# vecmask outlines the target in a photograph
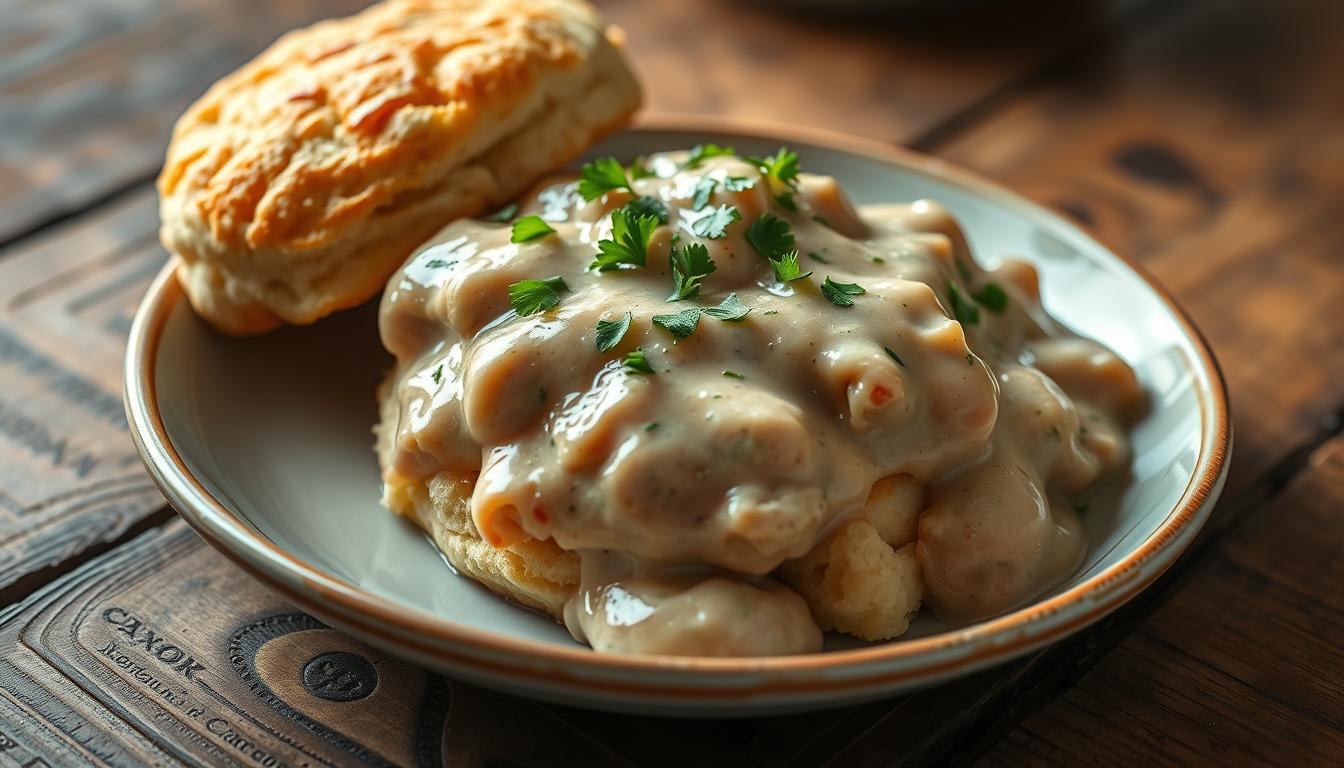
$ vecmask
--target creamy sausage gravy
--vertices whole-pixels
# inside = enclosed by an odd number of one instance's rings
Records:
[[[564,612],[573,636],[602,651],[710,655],[772,655],[820,650],[821,634],[801,596],[770,577],[783,561],[807,554],[839,522],[860,513],[874,481],[903,472],[927,487],[916,547],[927,603],[941,619],[964,622],[1003,612],[1051,587],[1077,567],[1087,546],[1075,509],[1081,494],[1129,461],[1123,422],[1142,398],[1133,373],[1110,349],[1062,330],[1042,311],[1033,267],[1010,259],[993,271],[977,265],[957,224],[936,202],[853,207],[832,177],[804,173],[782,184],[751,161],[721,155],[684,168],[685,152],[650,157],[652,175],[584,202],[572,180],[553,183],[525,203],[520,215],[539,215],[556,231],[526,242],[512,243],[509,223],[455,222],[409,260],[389,284],[381,311],[381,338],[397,360],[396,386],[401,408],[390,472],[423,479],[440,471],[479,472],[472,500],[474,519],[484,540],[500,546],[523,537],[548,538],[581,556],[582,584]],[[664,204],[668,219],[652,233],[644,266],[592,271],[599,241],[612,237],[612,212],[645,195]],[[806,277],[784,283],[745,236],[751,224],[768,213],[788,222]],[[704,244],[715,265],[695,297],[668,302],[673,283],[668,251]],[[736,322],[702,314],[692,334],[679,339],[650,318],[719,304],[732,294],[751,312]],[[510,284],[559,276],[565,285],[554,308],[521,317],[510,305]],[[597,349],[596,323],[621,320],[628,311],[631,325],[614,349]],[[696,220],[713,214],[733,219],[720,238],[697,235]],[[837,305],[819,288],[825,279],[860,286]],[[622,363],[636,348],[644,352],[651,374]]]

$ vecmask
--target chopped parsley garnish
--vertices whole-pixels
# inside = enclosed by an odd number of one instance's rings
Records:
[[[955,283],[949,283],[948,292],[951,306],[955,319],[964,325],[973,325],[979,323],[979,311],[977,307],[962,296]]]
[[[885,259],[882,257],[874,254],[869,256],[869,258],[873,263],[880,264],[885,263]]]
[[[865,289],[854,283],[849,284],[836,282],[827,276],[821,286],[821,292],[831,303],[839,307],[849,307],[854,305],[852,297],[866,293]]]
[[[596,324],[596,346],[599,352],[606,352],[617,346],[630,327],[632,320],[632,313],[628,311],[618,320],[598,320]]]
[[[644,427],[644,431],[649,432],[656,430],[660,424],[657,422],[648,422]]]
[[[799,171],[797,153],[781,146],[775,155],[762,158],[750,157],[745,159],[758,165],[768,180],[776,203],[789,210],[796,211],[797,207],[793,199]]]
[[[884,346],[883,349],[888,356],[901,367],[905,367],[905,364],[896,352],[889,348]]]
[[[794,250],[784,254],[778,259],[771,259],[770,262],[776,278],[779,282],[784,283],[806,278],[811,275],[811,271],[803,272],[800,268],[798,261],[798,252]]]
[[[746,379],[743,375],[734,371],[725,369],[722,373],[723,376],[740,380]]]
[[[673,293],[668,297],[668,301],[676,301],[697,296],[703,278],[716,271],[716,267],[709,255],[708,249],[702,244],[694,243],[682,247],[672,246],[669,257],[674,285]]]
[[[604,271],[616,268],[621,265],[644,266],[649,243],[658,223],[657,217],[650,215],[639,215],[625,208],[612,210],[612,238],[598,241],[599,253],[596,259],[589,265],[589,269]]]
[[[441,384],[443,371],[443,366],[441,363],[433,372],[431,378],[436,386]]]
[[[794,249],[794,237],[787,221],[767,212],[751,224],[746,231],[746,239],[758,253],[768,259],[776,259]]]
[[[678,339],[683,339],[694,333],[697,327],[701,312],[700,308],[692,308],[671,314],[654,315],[651,319],[654,324],[666,330]]]
[[[568,292],[570,289],[560,275],[543,279],[529,279],[511,284],[508,289],[510,303],[519,316],[529,316],[540,311],[554,308],[560,301],[561,292]]]
[[[533,215],[519,219],[513,223],[511,233],[511,243],[521,243],[533,240],[555,232],[556,231],[539,216]]]
[[[426,262],[425,266],[432,269],[439,269],[448,267],[456,263],[456,260],[450,261],[442,259],[433,259]]]
[[[707,214],[696,220],[692,225],[692,232],[698,236],[710,239],[718,239],[726,236],[726,228],[732,223],[740,220],[741,216],[737,209],[730,205],[723,205],[713,209]]]
[[[962,259],[958,258],[954,261],[958,273],[964,281],[969,282],[972,280],[972,274],[969,268]]]
[[[743,176],[728,176],[723,180],[725,190],[736,192],[749,190],[755,187],[756,183],[753,179]]]
[[[629,373],[652,375],[654,371],[647,358],[642,347],[638,347],[625,355],[621,362],[624,369]]]
[[[750,312],[751,308],[742,303],[734,292],[722,300],[718,306],[700,310],[705,314],[723,321],[739,321],[745,318]]]
[[[972,294],[973,298],[980,304],[996,314],[1001,314],[1006,310],[1008,303],[1008,295],[998,283],[991,282],[986,284],[977,292]]]
[[[622,207],[638,216],[653,216],[657,219],[659,224],[666,224],[669,219],[669,213],[667,207],[655,197],[644,195],[631,200]]]
[[[581,169],[578,191],[585,201],[590,201],[610,191],[623,188],[632,191],[631,183],[622,165],[614,157],[603,157],[586,164]]]
[[[724,147],[711,143],[698,144],[693,147],[686,161],[681,164],[680,168],[694,168],[702,161],[711,157],[732,155],[736,154],[735,149],[731,147]]]
[[[697,183],[694,189],[692,200],[692,210],[697,212],[705,208],[718,182],[714,178],[706,176],[701,178]]]
[[[656,177],[655,173],[647,167],[646,158],[642,156],[638,156],[633,160],[629,169],[629,177],[632,181],[647,178]]]
[[[479,219],[484,222],[488,222],[501,223],[511,221],[516,215],[518,211],[518,204],[509,204],[493,213]]]
[[[825,263],[827,264],[831,263],[829,259],[826,258],[820,254],[815,252],[809,252],[807,255],[812,259],[817,261],[821,263]]]
[[[974,366],[974,357],[972,353],[968,353],[966,357],[967,362],[969,366]]]

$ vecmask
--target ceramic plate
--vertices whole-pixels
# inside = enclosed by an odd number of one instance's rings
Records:
[[[391,361],[377,343],[375,306],[347,312],[310,327],[293,328],[252,339],[224,338],[195,317],[170,271],[160,275],[143,301],[131,335],[126,372],[128,412],[143,459],[170,502],[207,541],[305,610],[373,644],[461,679],[540,698],[593,707],[668,714],[741,715],[818,708],[888,695],[992,665],[1074,633],[1126,602],[1160,575],[1195,537],[1221,488],[1231,441],[1225,387],[1205,342],[1168,295],[1142,271],[1059,217],[1006,191],[928,158],[846,137],[720,122],[660,120],[610,138],[590,153],[626,158],[711,140],[763,155],[783,143],[799,151],[804,169],[835,175],[858,203],[936,198],[961,220],[977,258],[988,265],[1007,255],[1024,256],[1039,267],[1045,306],[1061,321],[1111,347],[1134,367],[1151,396],[1152,412],[1135,428],[1132,476],[1109,504],[1086,514],[1091,551],[1074,576],[1034,603],[989,621],[955,629],[924,617],[899,641],[871,644],[831,640],[822,654],[761,659],[721,659],[598,655],[574,642],[561,625],[502,601],[452,570],[423,535],[379,506],[379,474],[371,448],[375,384]]]

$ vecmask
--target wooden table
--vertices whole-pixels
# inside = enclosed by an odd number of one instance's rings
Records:
[[[832,712],[750,721],[662,721],[544,706],[439,678],[343,636],[288,606],[201,543],[164,505],[142,471],[121,416],[119,366],[130,316],[147,281],[161,264],[153,183],[172,120],[202,89],[288,28],[361,5],[355,0],[48,0],[6,9],[0,27],[0,599],[0,738],[0,765],[188,763],[258,765],[428,764],[518,766],[583,760],[594,765],[888,765],[905,762],[1344,765],[1344,168],[1344,3],[1267,0],[1159,0],[986,2],[952,15],[830,19],[723,0],[602,3],[627,30],[652,110],[725,114],[816,125],[912,146],[982,172],[1067,215],[1141,261],[1176,293],[1214,344],[1232,389],[1237,449],[1226,492],[1204,535],[1160,583],[1101,625],[1041,653],[935,690]],[[383,685],[355,702],[332,702],[342,691],[329,653],[350,653],[378,664]]]

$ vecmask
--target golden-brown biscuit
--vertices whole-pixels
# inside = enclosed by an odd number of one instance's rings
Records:
[[[323,22],[289,34],[212,88],[177,122],[159,182],[162,242],[177,258],[177,273],[197,311],[222,330],[238,334],[259,333],[284,323],[307,323],[373,296],[412,250],[451,219],[485,212],[522,192],[534,179],[576,157],[598,136],[621,125],[639,104],[639,88],[593,7],[579,0],[387,0],[351,17]]]

